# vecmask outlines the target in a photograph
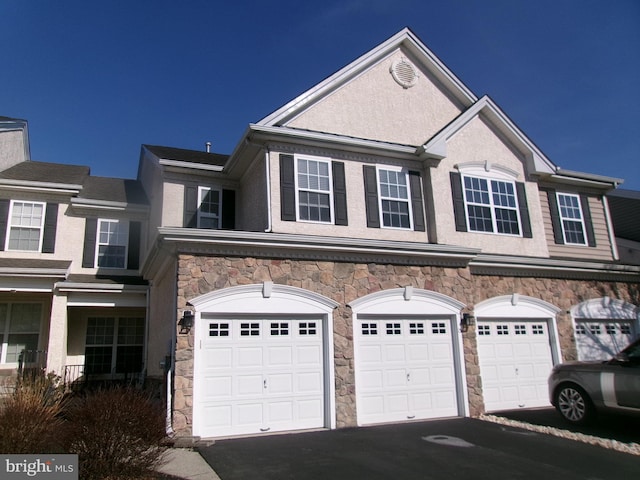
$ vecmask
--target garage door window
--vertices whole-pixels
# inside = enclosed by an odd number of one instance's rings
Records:
[[[270,328],[272,337],[273,336],[288,336],[289,334],[289,324],[286,322],[272,322],[271,324],[271,328]]]
[[[209,328],[209,337],[228,337],[230,332],[229,327],[229,323],[210,323]]]
[[[418,323],[410,323],[409,326],[410,331],[410,335],[424,335],[425,333],[424,323],[420,322]]]
[[[316,322],[301,322],[299,325],[299,334],[303,336],[315,336],[317,333],[317,329]]]
[[[363,323],[362,326],[362,334],[365,335],[377,335],[377,324],[375,323]]]
[[[249,336],[259,336],[260,334],[260,324],[258,323],[242,323],[240,329],[240,335],[244,337]]]

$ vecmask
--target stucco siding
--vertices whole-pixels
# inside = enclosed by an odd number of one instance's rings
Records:
[[[450,139],[447,145],[447,155],[431,173],[436,226],[438,234],[438,243],[458,245],[482,249],[483,253],[548,257],[548,252],[545,240],[544,227],[536,184],[527,181],[523,158],[496,134],[490,126],[480,117],[476,117]],[[478,168],[484,169],[488,177],[496,174],[491,172],[498,168],[512,170],[515,175],[512,180],[525,183],[525,187],[533,238],[486,233],[464,232],[456,231],[450,177],[450,173],[469,163],[478,164]]]
[[[10,130],[8,131],[0,131],[0,170],[3,170],[23,161],[27,160],[25,153],[26,149],[25,148],[24,135],[22,130]]]
[[[171,264],[162,274],[153,279],[150,296],[154,300],[149,304],[148,317],[149,321],[148,328],[148,345],[146,366],[148,375],[152,377],[159,377],[163,375],[163,368],[161,364],[167,355],[171,355],[172,342],[178,319],[176,315],[176,281],[174,264]]]
[[[256,160],[244,174],[241,187],[236,196],[236,229],[248,231],[265,231],[268,227],[268,206],[266,201],[267,195],[267,186],[265,160],[263,155],[262,157]]]
[[[348,226],[302,221],[281,221],[281,209],[279,152],[273,151],[271,155],[271,176],[273,231],[277,233],[288,233],[340,237],[363,238],[381,240],[389,240],[423,242],[428,242],[427,233],[405,229],[391,228],[367,228],[363,170],[363,165],[375,165],[379,162],[388,165],[402,165],[397,162],[369,157],[346,158],[337,152],[314,152],[315,155],[332,155],[326,158],[344,162],[347,197]],[[403,166],[413,170],[420,170],[420,163],[409,164]],[[425,172],[421,172],[423,180]]]
[[[406,89],[394,80],[389,70],[395,61],[404,58],[411,61],[405,52],[398,50],[371,67],[349,83],[343,86],[308,109],[286,125],[291,127],[396,143],[412,145],[422,144],[461,112],[460,108],[434,81],[430,74],[412,62],[418,73],[416,85]]]

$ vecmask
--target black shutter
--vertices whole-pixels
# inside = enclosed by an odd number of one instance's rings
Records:
[[[549,207],[550,214],[553,230],[554,239],[555,243],[561,245],[565,243],[564,240],[561,220],[557,201],[556,192],[554,189],[544,189],[546,190]]]
[[[422,191],[422,183],[420,173],[417,171],[409,171],[409,182],[413,216],[414,231],[426,231]]]
[[[366,212],[367,222],[367,227],[374,228],[380,228],[380,220],[378,200],[377,181],[376,168],[373,166],[364,165],[363,168]]]
[[[187,228],[197,228],[198,193],[197,187],[193,186],[185,186],[184,211],[183,227]]]
[[[334,204],[334,220],[335,225],[348,225],[347,202],[347,197],[345,173],[344,163],[334,161],[332,164],[333,184]]]
[[[135,221],[131,221],[129,224],[128,255],[127,264],[127,269],[131,269],[133,270],[139,268],[140,252],[141,228],[141,222]]]
[[[450,172],[450,180],[452,193],[454,212],[456,231],[467,232],[466,216],[462,182],[461,174],[457,172]]]
[[[516,192],[518,201],[520,217],[522,228],[522,234],[524,238],[532,238],[532,232],[529,212],[528,211],[528,204],[526,195],[525,184],[517,181],[516,186]]]
[[[296,206],[295,175],[294,159],[293,155],[284,154],[280,154],[280,176],[281,208],[281,221],[296,221]]]
[[[585,195],[580,195],[580,199],[586,232],[587,242],[589,247],[595,247],[596,243],[595,234],[593,226],[592,218],[588,201],[588,197]]]
[[[54,253],[55,249],[55,244],[57,225],[58,207],[59,207],[57,203],[47,203],[46,208],[44,225],[42,249],[42,253]]]
[[[2,199],[0,202],[0,251],[4,251],[5,247],[7,231],[10,201]]]
[[[84,246],[83,252],[82,267],[87,268],[94,268],[95,264],[95,253],[97,230],[97,218],[87,218],[85,223]]]
[[[222,194],[222,211],[221,228],[224,229],[231,230],[235,229],[235,191],[231,190],[223,189]]]

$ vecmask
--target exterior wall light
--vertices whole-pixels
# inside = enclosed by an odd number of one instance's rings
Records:
[[[181,328],[180,329],[180,334],[188,334],[191,330],[193,326],[194,320],[194,316],[193,312],[189,310],[185,310],[182,317],[178,322],[178,324]]]
[[[469,327],[475,324],[475,318],[472,314],[466,313],[464,313],[461,318],[460,323],[460,328],[461,332],[467,332]]]

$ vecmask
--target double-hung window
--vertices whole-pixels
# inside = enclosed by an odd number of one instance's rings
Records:
[[[39,202],[15,201],[11,201],[9,220],[9,233],[7,237],[6,250],[33,251],[41,251],[45,215],[45,203]]]
[[[38,303],[0,303],[0,364],[18,364],[23,351],[36,351],[38,347],[42,314],[42,304]]]
[[[129,236],[129,221],[106,219],[98,219],[98,236],[96,258],[97,267],[106,268],[126,268],[128,240]]]
[[[197,228],[210,229],[220,229],[222,193],[221,190],[208,187],[199,186],[198,189],[198,200],[197,223]]]
[[[520,235],[521,231],[520,225],[518,201],[514,182],[508,181],[463,175],[464,199],[469,231],[495,233],[511,235]]]
[[[395,170],[378,168],[378,173],[379,197],[382,226],[386,227],[410,229],[412,215],[407,173],[402,170]]]
[[[144,337],[144,317],[88,317],[85,350],[85,374],[125,374],[138,373],[142,370]]]
[[[298,220],[316,222],[329,223],[333,222],[332,201],[332,187],[331,162],[327,160],[310,157],[297,157],[296,162],[297,196],[298,212]]]
[[[581,208],[581,201],[578,195],[571,194],[557,193],[557,200],[559,213],[561,222],[564,241],[567,244],[586,245],[586,240],[584,220]]]

